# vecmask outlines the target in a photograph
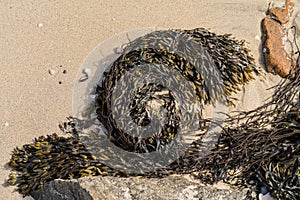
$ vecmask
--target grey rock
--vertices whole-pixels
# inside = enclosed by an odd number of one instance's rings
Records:
[[[127,178],[111,177],[110,176],[104,177],[99,176],[97,177],[85,177],[80,179],[66,180],[55,180],[47,184],[42,188],[31,193],[31,195],[34,199],[45,200],[61,200],[65,199],[72,200],[99,200],[104,199],[115,200],[119,199],[130,200],[165,200],[169,199],[180,200],[200,200],[217,200],[221,199],[224,200],[243,199],[249,189],[239,190],[235,190],[227,188],[218,188],[211,186],[205,186],[196,180],[182,176],[171,176],[164,178],[156,178],[132,177]]]

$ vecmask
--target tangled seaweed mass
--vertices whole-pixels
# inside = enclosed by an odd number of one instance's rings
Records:
[[[249,112],[240,112],[226,117],[214,145],[205,157],[199,156],[206,132],[215,122],[204,115],[202,111],[205,105],[215,105],[220,102],[228,106],[234,104],[231,94],[240,90],[241,86],[254,79],[254,74],[260,74],[260,70],[255,66],[254,61],[245,45],[245,41],[239,41],[228,35],[217,35],[202,28],[190,30],[168,30],[152,32],[127,44],[122,54],[109,67],[100,79],[96,91],[96,100],[92,109],[96,116],[92,122],[103,134],[95,134],[91,128],[86,129],[86,121],[71,117],[59,127],[66,133],[71,133],[72,137],[61,137],[55,134],[36,138],[33,143],[14,149],[9,165],[12,169],[8,182],[12,185],[17,185],[17,190],[25,196],[38,189],[51,180],[76,178],[101,175],[124,176],[142,175],[148,177],[161,177],[176,173],[180,174],[187,173],[191,174],[208,184],[223,181],[237,187],[266,187],[272,196],[279,199],[300,199],[299,161],[300,145],[299,141],[300,127],[300,108],[295,106],[293,101],[300,88],[300,69],[298,61],[294,74],[277,85],[276,91],[267,103]],[[151,160],[138,166],[138,174],[130,171],[127,164],[116,161],[117,166],[124,164],[122,168],[115,168],[111,156],[117,153],[107,147],[104,152],[96,139],[105,137],[120,149],[138,156],[133,158],[136,162],[154,152],[159,152],[159,158],[166,156],[169,149],[164,147],[176,143],[175,147],[184,146],[185,141],[175,141],[179,134],[193,139],[176,157],[161,168],[157,167],[151,170],[143,165],[154,165]],[[144,136],[145,129],[150,130],[151,134]]]

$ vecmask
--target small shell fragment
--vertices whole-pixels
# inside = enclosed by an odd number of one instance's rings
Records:
[[[255,38],[255,40],[260,41],[261,39],[262,38],[258,35],[256,35]]]
[[[43,25],[43,23],[39,22],[37,25],[38,28],[41,28]]]
[[[50,75],[55,75],[56,73],[56,71],[52,69],[49,69],[48,71]]]
[[[79,82],[83,82],[87,80],[88,79],[88,75],[87,74],[83,74],[83,75],[79,80]]]

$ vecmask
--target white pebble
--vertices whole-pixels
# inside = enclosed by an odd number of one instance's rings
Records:
[[[262,50],[264,54],[265,53],[267,52],[267,48],[263,48]]]
[[[112,20],[113,21],[117,20],[113,17]]]
[[[52,75],[56,74],[56,71],[52,69],[49,69],[48,71],[50,75]]]
[[[7,122],[5,122],[5,127],[8,127],[9,125],[9,123]]]
[[[260,41],[261,39],[262,38],[258,35],[256,35],[255,38],[255,40]]]
[[[43,25],[43,23],[39,22],[37,25],[38,28],[41,28]]]
[[[88,74],[88,76],[91,72],[91,69],[89,68],[84,68],[83,71],[84,74]]]
[[[259,196],[259,200],[273,200],[275,199],[271,197],[269,193],[268,193],[265,195],[264,195],[260,193]]]

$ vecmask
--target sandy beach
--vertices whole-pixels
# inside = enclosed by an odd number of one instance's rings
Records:
[[[0,111],[1,115],[0,122],[0,199],[24,199],[17,192],[13,192],[14,187],[4,187],[9,171],[5,165],[9,160],[13,148],[31,142],[35,137],[59,132],[58,124],[68,116],[73,115],[72,104],[73,87],[79,70],[87,55],[100,43],[116,34],[135,29],[150,27],[185,29],[204,27],[219,34],[230,33],[238,39],[244,39],[248,42],[248,46],[251,50],[257,65],[261,65],[261,58],[259,52],[261,31],[260,24],[265,14],[269,1],[255,0],[251,1],[243,0],[227,0],[221,1],[215,0],[167,1],[157,0],[149,1],[143,0],[138,2],[133,0],[121,1],[99,1],[91,0],[86,2],[77,0],[71,1],[35,1],[31,0],[14,2],[5,0],[0,0],[0,80],[1,84],[0,91]],[[296,6],[300,4],[299,0],[294,2]]]

